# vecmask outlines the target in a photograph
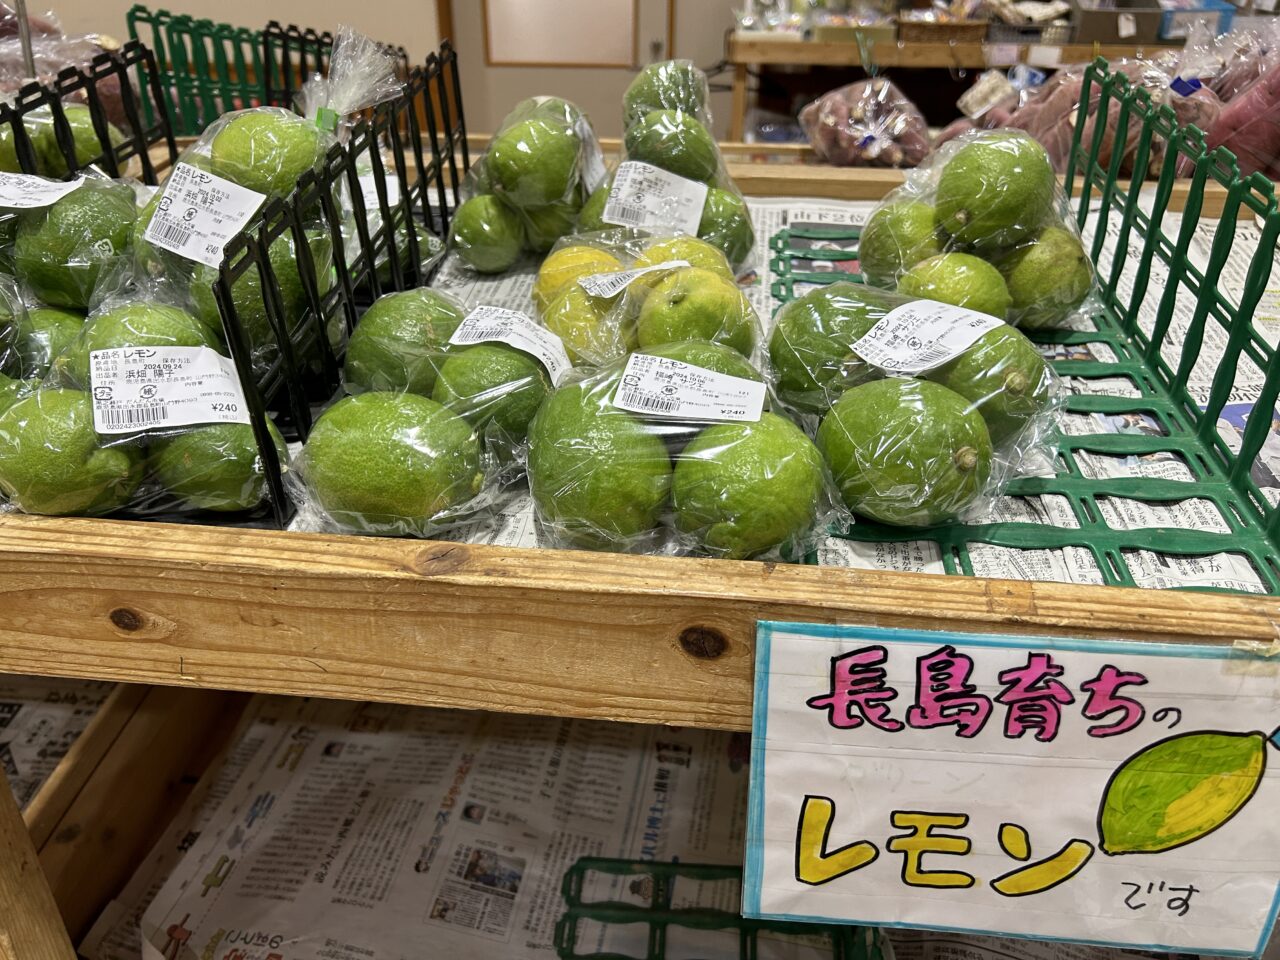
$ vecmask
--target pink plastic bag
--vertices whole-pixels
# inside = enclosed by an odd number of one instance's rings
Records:
[[[856,82],[829,92],[808,104],[800,111],[799,120],[812,147],[823,160],[838,166],[914,167],[929,153],[930,145],[926,122],[919,110],[893,83],[881,77]]]

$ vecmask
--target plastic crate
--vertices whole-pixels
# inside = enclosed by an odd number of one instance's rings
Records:
[[[152,51],[139,41],[129,41],[120,50],[98,54],[86,68],[70,67],[63,69],[51,84],[30,83],[22,88],[12,104],[0,104],[0,123],[13,129],[15,150],[20,168],[26,173],[39,173],[26,120],[35,111],[50,113],[58,146],[71,175],[92,166],[112,177],[132,175],[151,185],[157,184],[157,171],[150,149],[161,144],[167,151],[167,163],[160,164],[162,169],[176,159],[177,149],[165,111],[157,109],[162,94],[156,84],[148,83],[135,90],[130,77],[138,68],[149,69],[154,62]],[[63,106],[66,101],[86,104],[99,142],[100,151],[80,162]],[[110,116],[102,93],[109,88],[118,89],[122,116]],[[107,129],[113,125],[124,137],[113,146]],[[152,120],[146,120],[148,106]]]
[[[176,99],[176,125],[184,136],[196,136],[224,112],[257,106],[262,100],[262,32],[241,27],[183,16],[174,18],[167,27],[172,68],[172,86]]]
[[[1265,497],[1257,480],[1264,470],[1258,458],[1275,419],[1280,373],[1274,350],[1251,321],[1268,285],[1280,229],[1274,185],[1259,174],[1241,178],[1230,151],[1206,149],[1204,134],[1194,127],[1179,128],[1172,111],[1099,61],[1087,70],[1067,178],[1076,217],[1097,268],[1103,309],[1093,318],[1095,329],[1026,331],[1047,352],[1077,356],[1052,362],[1060,376],[1095,382],[1099,390],[1072,394],[1065,413],[1078,426],[1060,439],[1056,477],[1015,479],[1006,494],[1015,498],[1057,497],[1076,526],[1010,521],[909,530],[860,521],[840,536],[872,543],[934,543],[946,573],[972,575],[975,544],[1027,551],[1083,550],[1096,566],[1100,583],[1139,585],[1134,565],[1224,554],[1246,560],[1262,592],[1280,593],[1280,509]],[[784,231],[774,238],[775,296],[788,301],[802,285],[847,279],[840,269],[856,256],[857,230]],[[1190,504],[1218,514],[1219,533],[1170,525],[1135,529],[1114,528],[1104,518],[1118,506],[1111,498],[1155,504]],[[1082,142],[1090,98],[1101,97],[1097,110],[1117,110],[1116,138],[1138,128],[1132,175],[1120,176],[1120,150],[1106,168],[1097,161],[1106,129],[1099,124],[1091,142]],[[1081,466],[1092,457],[1160,458],[1181,465],[1186,480],[1134,476],[1098,478]],[[1189,194],[1178,230],[1165,230],[1178,165],[1192,168]],[[1220,220],[1200,225],[1205,183],[1224,186],[1227,198]],[[1229,297],[1217,281],[1231,257],[1248,264],[1238,297]],[[1261,224],[1260,241],[1255,249],[1240,249],[1236,228],[1241,216]],[[1212,233],[1206,270],[1196,267],[1187,256],[1198,230]],[[1140,190],[1164,154],[1148,212],[1139,204]],[[1200,354],[1207,337],[1223,344],[1223,354],[1212,366]],[[1232,445],[1219,432],[1219,419],[1246,423]],[[1100,417],[1134,423],[1141,432],[1105,432]],[[1107,389],[1110,377],[1126,386],[1127,397]],[[1243,369],[1252,387],[1236,388]],[[1080,429],[1093,418],[1095,430]]]
[[[803,942],[810,950],[819,949],[833,960],[885,960],[883,933],[871,928],[744,919],[737,910],[705,906],[706,899],[735,904],[740,901],[741,869],[733,866],[649,862],[583,857],[566,873],[561,886],[567,909],[555,926],[554,942],[561,960],[665,960],[678,956],[736,956],[744,960],[785,955],[786,940]],[[624,953],[601,949],[603,940],[620,938],[635,946]]]

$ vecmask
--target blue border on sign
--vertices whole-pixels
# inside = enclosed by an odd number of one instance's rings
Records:
[[[1121,652],[1127,655],[1217,660],[1256,659],[1258,655],[1228,646],[1009,635],[993,635],[849,625],[798,623],[779,621],[757,621],[749,806],[744,865],[742,914],[748,918],[845,925],[872,926],[888,929],[916,929],[1156,951],[1195,952],[1224,957],[1260,957],[1267,946],[1280,913],[1280,880],[1277,885],[1258,946],[1252,951],[1223,951],[1212,948],[1148,944],[1017,934],[1001,931],[897,922],[872,923],[820,916],[762,913],[760,909],[762,892],[765,761],[768,703],[768,664],[775,630],[821,639],[856,639],[906,643],[935,643],[946,642],[1011,649],[1044,648],[1081,652]]]

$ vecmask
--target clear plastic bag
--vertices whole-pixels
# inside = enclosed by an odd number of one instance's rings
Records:
[[[524,251],[544,255],[560,237],[573,232],[584,203],[603,181],[605,172],[602,152],[589,119],[577,106],[560,98],[540,96],[520,102],[508,114],[482,156],[476,160],[466,180],[467,199],[456,209],[451,226],[451,248],[464,263],[479,273],[501,273],[512,267]]]
[[[429,536],[493,516],[517,477],[516,458],[502,456],[464,416],[427,397],[414,393],[375,390],[341,398],[318,417],[287,478],[302,514],[315,518],[318,528],[342,532],[390,536]]]
[[[103,144],[93,124],[90,108],[82,104],[70,102],[59,105],[74,148],[74,166],[78,171],[95,158],[109,152],[125,140],[124,134],[112,124],[107,127],[108,142]],[[69,173],[71,168],[59,142],[55,128],[57,124],[52,108],[44,107],[29,113],[23,120],[37,157],[39,173],[59,179]],[[15,154],[13,167],[4,167],[12,172],[18,171]]]
[[[625,91],[623,99],[623,111],[624,127],[629,128],[653,111],[678,111],[695,119],[708,129],[713,125],[709,105],[709,87],[706,75],[690,60],[670,60],[650,64],[641,70]]]
[[[6,278],[0,282],[0,299],[11,320],[9,366],[0,361],[0,370],[22,379],[40,380],[48,376],[53,360],[75,341],[86,322],[84,311],[50,306],[42,303],[26,292],[18,299],[20,291],[9,286],[10,281]],[[6,335],[0,331],[0,357],[5,353]]]
[[[692,553],[729,558],[788,558],[802,555],[811,540],[843,515],[819,452],[807,436],[787,419],[767,409],[769,395],[761,374],[733,349],[706,341],[683,341],[635,354],[560,387],[542,406],[529,429],[529,484],[540,526],[549,543],[592,549],[660,553]]]
[[[930,151],[930,140],[926,120],[916,106],[891,82],[882,77],[860,81],[832,90],[808,104],[800,111],[799,119],[811,146],[824,161],[839,166],[913,167],[918,165]]]
[[[103,267],[129,254],[138,211],[134,186],[127,182],[84,177],[72,191],[46,206],[19,211],[15,215],[13,258],[15,276],[47,305],[82,310],[88,307]]]
[[[27,393],[0,413],[0,489],[9,499],[9,508],[29,513],[102,515],[124,509],[134,514],[246,512],[259,508],[267,496],[265,468],[230,359],[225,356],[220,337],[189,311],[182,284],[164,285],[122,269],[111,276],[111,284],[75,338],[52,360],[43,382],[26,381]],[[267,427],[279,463],[287,460],[283,441],[272,424]]]
[[[859,257],[862,273],[870,284],[983,312],[1024,327],[1059,326],[1080,309],[1088,309],[1094,285],[1094,269],[1070,214],[1065,195],[1054,176],[1046,151],[1024,132],[1013,130],[965,133],[938,150],[898,188],[885,197],[869,217],[860,237]]]
[[[996,447],[1021,444],[1027,435],[1042,437],[1055,418],[1058,390],[1050,367],[1024,334],[993,317],[928,299],[917,298],[844,281],[815,289],[783,306],[776,315],[769,343],[770,364],[779,402],[811,430],[848,393],[864,385],[894,375],[910,375],[936,382],[964,398],[981,416]]]
[[[414,393],[424,397],[432,397],[439,373],[449,349],[449,341],[467,313],[461,301],[429,287],[383,295],[364,313],[348,341],[343,377],[346,390],[352,394],[373,391]]]
[[[733,271],[720,249],[707,241],[685,235],[651,236],[625,229],[565,239],[544,262],[533,287],[535,302],[543,305],[539,314],[544,325],[562,339],[574,365],[601,366],[614,362],[630,350],[681,340],[708,339],[723,343],[751,358],[761,338],[761,324],[749,302],[735,283]]]

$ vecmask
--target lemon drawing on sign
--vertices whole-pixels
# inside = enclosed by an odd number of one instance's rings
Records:
[[[1268,736],[1260,732],[1238,733],[1199,731],[1172,736],[1148,746],[1128,758],[1114,773],[1105,788],[1098,815],[1100,846],[1106,854],[1157,853],[1189,844],[1215,831],[1233,818],[1255,794],[1265,773]],[[1271,735],[1273,743],[1280,734],[1280,729]]]

